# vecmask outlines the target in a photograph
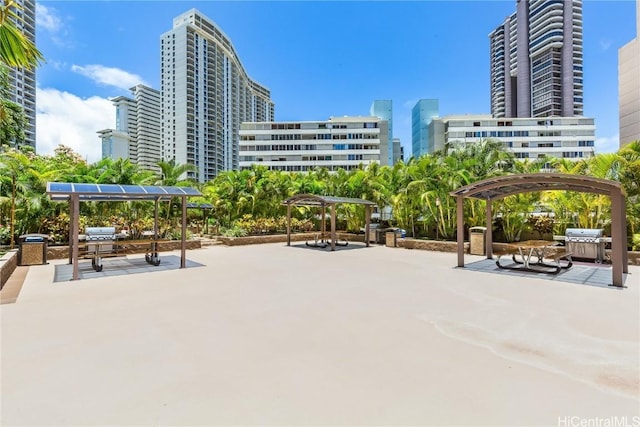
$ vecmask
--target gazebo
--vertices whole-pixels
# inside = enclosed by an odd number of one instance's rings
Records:
[[[331,251],[335,250],[337,238],[336,237],[336,204],[357,204],[365,206],[365,238],[366,246],[369,247],[369,237],[372,206],[376,205],[374,202],[357,198],[350,198],[326,196],[307,194],[298,194],[287,199],[282,203],[287,206],[287,246],[290,246],[291,240],[291,206],[309,206],[321,208],[321,232],[323,236],[326,231],[326,209],[328,206],[331,210],[330,218],[331,228]]]
[[[522,193],[554,190],[584,192],[605,195],[609,196],[611,201],[612,273],[613,286],[624,287],[624,274],[628,272],[628,264],[626,219],[624,190],[619,182],[579,175],[552,173],[535,173],[533,174],[518,174],[493,177],[462,187],[450,193],[457,201],[457,239],[458,267],[464,267],[464,219],[463,202],[464,198],[474,198],[486,201],[486,251],[487,258],[492,259],[492,201],[501,199],[508,196]]]
[[[155,202],[154,219],[154,239],[157,239],[158,221],[158,202],[163,201],[169,201],[175,197],[180,197],[182,202],[181,255],[181,261],[180,268],[186,268],[186,227],[187,197],[193,197],[202,195],[198,190],[190,187],[152,186],[84,183],[70,183],[48,182],[46,192],[53,201],[68,201],[70,208],[69,251],[69,263],[73,265],[72,280],[77,280],[79,276],[78,265],[78,245],[77,241],[79,233],[79,202],[96,201],[108,202],[138,200],[147,200]]]

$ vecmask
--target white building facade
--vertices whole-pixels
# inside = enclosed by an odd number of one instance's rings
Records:
[[[187,173],[190,177],[202,182],[209,181],[222,171],[239,168],[238,146],[240,123],[244,121],[274,121],[274,106],[268,89],[249,78],[229,38],[208,18],[193,8],[174,19],[172,29],[161,36],[161,95],[162,105],[161,122],[162,134],[161,157],[166,160],[175,159],[178,164],[193,164],[197,171]]]
[[[466,116],[448,116],[441,118],[434,118],[430,126],[430,130],[434,135],[435,146],[433,150],[442,150],[446,144],[461,143],[474,143],[487,139],[499,141],[519,159],[536,159],[546,157],[555,158],[580,159],[594,156],[595,134],[594,118],[576,117],[519,118],[494,118],[490,115]]]
[[[271,170],[302,172],[321,167],[333,172],[339,169],[351,170],[374,162],[384,165],[388,163],[389,140],[388,131],[388,122],[377,117],[369,116],[360,117],[332,117],[327,121],[281,122],[243,122],[240,129],[240,169],[250,169],[254,164],[266,166]]]
[[[156,89],[151,88],[144,85],[138,85],[130,89],[134,97],[132,98],[122,96],[114,98],[112,102],[116,108],[116,128],[97,131],[102,142],[102,157],[115,159],[122,158],[129,158],[133,164],[138,164],[142,169],[160,172],[157,163],[161,159],[160,154],[161,139],[160,104],[160,92]]]

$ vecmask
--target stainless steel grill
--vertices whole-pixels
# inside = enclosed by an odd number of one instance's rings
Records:
[[[112,241],[116,239],[115,227],[87,227],[85,231],[86,241],[107,241],[111,240]]]
[[[85,240],[87,243],[87,248],[88,252],[99,254],[111,253],[114,249],[113,245],[116,239],[115,227],[86,227],[85,232]]]
[[[572,257],[581,259],[592,260],[598,263],[603,263],[605,256],[605,247],[606,243],[612,240],[603,236],[603,229],[567,228],[565,234],[565,243],[568,252],[573,253]]]

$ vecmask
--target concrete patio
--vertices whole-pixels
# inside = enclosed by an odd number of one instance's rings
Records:
[[[238,247],[215,246],[187,252],[188,269],[144,267],[138,273],[53,282],[64,261],[30,267],[16,303],[0,305],[1,332],[0,425],[525,425],[557,425],[562,419],[626,419],[630,424],[640,413],[640,267],[630,266],[624,289],[536,276],[500,274],[478,256],[466,256],[467,268],[456,268],[456,254],[354,245],[332,252],[296,244],[290,248],[280,243]],[[137,256],[128,256],[138,266]]]

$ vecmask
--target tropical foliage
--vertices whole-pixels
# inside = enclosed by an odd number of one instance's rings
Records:
[[[379,213],[391,208],[392,216],[380,218],[391,225],[406,229],[409,236],[431,238],[454,239],[456,235],[456,201],[448,194],[459,187],[492,176],[514,173],[535,173],[545,166],[564,172],[610,179],[621,182],[626,192],[627,221],[630,248],[640,232],[640,141],[630,144],[616,153],[603,154],[573,162],[543,158],[535,162],[518,162],[496,142],[484,141],[476,144],[449,146],[441,152],[398,163],[390,167],[376,164],[330,173],[321,167],[304,174],[272,171],[262,166],[240,171],[226,171],[204,185],[182,179],[192,168],[172,162],[159,162],[160,175],[143,171],[127,160],[103,160],[89,164],[67,147],[61,146],[50,156],[35,155],[32,151],[5,148],[0,154],[0,224],[4,225],[9,242],[25,232],[49,233],[62,243],[68,236],[68,207],[64,204],[51,202],[45,194],[46,181],[139,184],[197,185],[204,195],[190,202],[211,204],[212,208],[207,214],[208,229],[232,235],[274,233],[283,232],[286,209],[281,202],[294,194],[304,193],[368,199],[375,202]],[[495,238],[506,241],[518,239],[522,232],[563,234],[566,227],[610,228],[610,200],[605,196],[567,192],[544,192],[515,195],[493,203]],[[152,202],[81,203],[81,224],[112,225],[128,229],[132,237],[153,226],[154,210]],[[357,232],[364,226],[364,207],[353,205],[341,205],[338,211],[338,227]],[[301,207],[292,210],[294,228],[301,230],[318,229],[321,211]],[[483,201],[465,199],[465,228],[485,224],[485,206]],[[168,235],[178,228],[179,204],[165,204],[161,211],[160,231]],[[202,210],[188,210],[189,221],[204,230]]]

